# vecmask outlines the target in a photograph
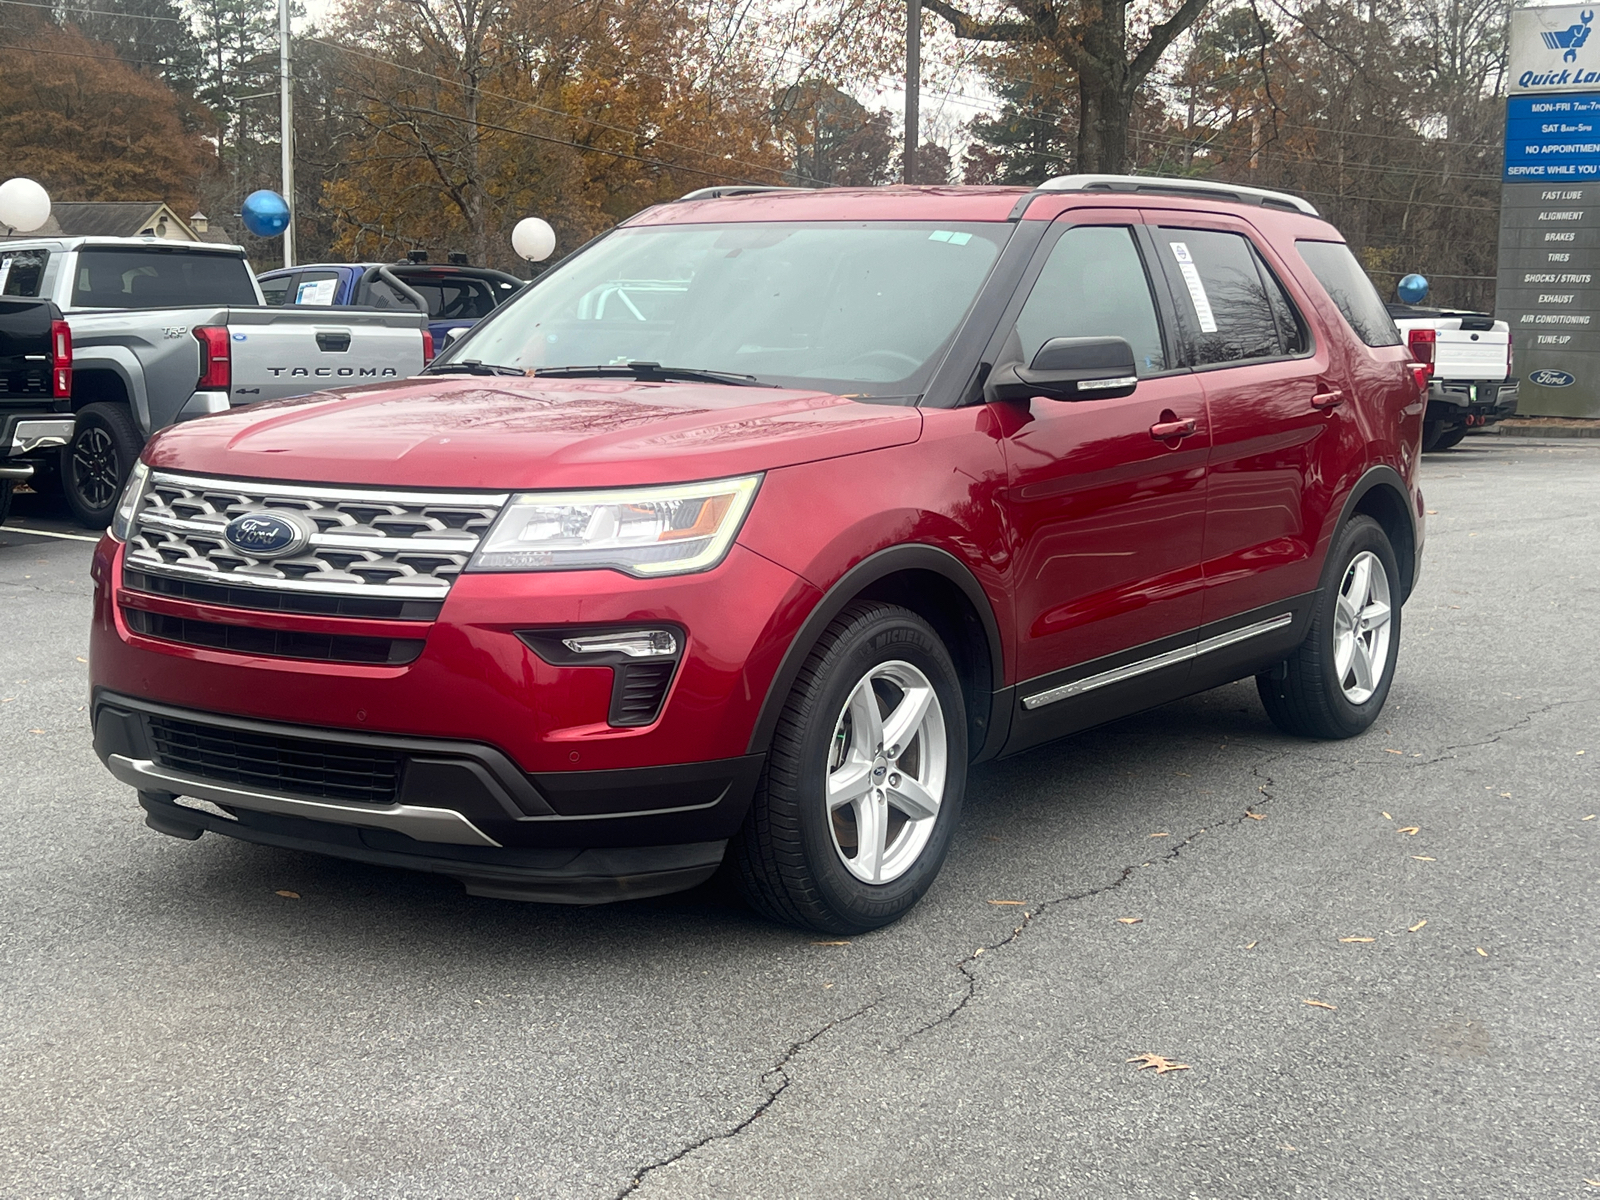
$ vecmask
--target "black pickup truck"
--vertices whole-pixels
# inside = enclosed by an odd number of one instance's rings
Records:
[[[58,308],[51,301],[0,299],[0,523],[8,516],[15,484],[32,478],[37,466],[30,458],[43,462],[46,454],[52,457],[73,439],[74,419],[71,412],[71,333]]]

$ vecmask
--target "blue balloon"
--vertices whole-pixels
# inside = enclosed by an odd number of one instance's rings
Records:
[[[241,207],[241,218],[248,231],[255,236],[266,238],[280,236],[288,226],[290,217],[289,206],[282,196],[273,191],[263,189],[252,193],[245,199]]]
[[[1427,280],[1419,274],[1411,273],[1401,279],[1397,288],[1397,293],[1401,301],[1407,304],[1417,304],[1426,298],[1429,286]]]

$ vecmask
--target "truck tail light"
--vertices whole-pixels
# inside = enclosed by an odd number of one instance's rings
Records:
[[[202,358],[202,372],[196,384],[196,390],[221,390],[226,391],[231,389],[231,349],[229,333],[226,327],[195,327],[192,332],[200,343]]]
[[[59,398],[70,397],[72,390],[72,339],[69,325],[63,320],[54,320],[51,326],[52,378],[52,395]]]
[[[423,356],[425,364],[431,361],[434,356],[434,342],[432,333],[428,330],[424,330],[422,334],[423,342]]]
[[[1436,343],[1437,338],[1436,331],[1431,329],[1413,329],[1408,331],[1408,347],[1414,361],[1423,365],[1426,369],[1426,379],[1431,380],[1434,374]]]

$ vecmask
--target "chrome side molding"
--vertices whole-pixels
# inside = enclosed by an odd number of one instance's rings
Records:
[[[1282,628],[1293,622],[1293,613],[1284,613],[1198,642],[1115,668],[1026,697],[1022,701],[1023,708],[1031,711],[1049,704],[1197,658],[1201,656]]]

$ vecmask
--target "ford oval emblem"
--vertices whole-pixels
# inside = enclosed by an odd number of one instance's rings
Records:
[[[277,558],[297,552],[309,542],[312,531],[306,523],[280,513],[254,512],[241,515],[229,522],[224,531],[226,542],[242,554],[257,559]]]
[[[1575,377],[1564,371],[1553,369],[1541,369],[1532,372],[1529,377],[1530,381],[1539,386],[1557,388],[1572,386],[1575,382]]]

